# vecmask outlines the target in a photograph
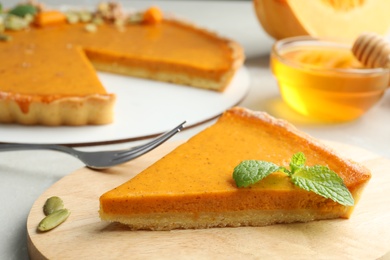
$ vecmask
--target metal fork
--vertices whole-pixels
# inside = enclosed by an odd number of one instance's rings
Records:
[[[90,152],[80,151],[67,146],[51,144],[0,144],[0,151],[34,150],[52,150],[66,153],[75,157],[82,161],[87,167],[94,169],[104,169],[127,162],[140,156],[154,149],[183,129],[183,125],[187,122],[185,121],[171,130],[164,133],[153,140],[144,144],[127,149],[122,150]]]

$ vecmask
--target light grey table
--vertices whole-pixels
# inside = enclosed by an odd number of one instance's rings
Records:
[[[324,124],[311,122],[293,112],[281,102],[277,85],[269,69],[269,53],[273,40],[264,33],[256,18],[251,1],[121,1],[125,7],[145,8],[153,4],[194,21],[199,25],[208,28],[237,41],[244,47],[247,58],[245,64],[250,76],[250,89],[248,95],[239,105],[255,110],[264,110],[275,116],[289,120],[300,129],[318,138],[327,140],[340,142],[360,147],[390,159],[390,93],[386,93],[379,103],[360,119],[350,122],[335,124]],[[79,161],[71,157],[60,153],[47,151],[21,151],[15,152],[0,153],[0,255],[0,259],[28,259],[26,239],[26,219],[33,202],[49,187],[64,176],[84,166]],[[173,140],[185,140],[215,122],[211,121],[184,131],[175,136]],[[85,147],[81,149],[88,150],[122,148],[137,144],[133,142],[109,145],[102,147]],[[85,6],[95,5],[97,1],[88,0],[82,1],[71,0],[66,3]],[[6,7],[14,5],[18,1],[1,1]],[[54,6],[59,2],[52,0],[45,3]],[[274,103],[280,104],[276,110]]]

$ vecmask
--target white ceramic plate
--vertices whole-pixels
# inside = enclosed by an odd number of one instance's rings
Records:
[[[56,127],[9,125],[4,124],[0,125],[0,142],[31,143],[81,144],[94,144],[144,139],[161,133],[172,128],[186,120],[186,127],[199,124],[219,116],[224,110],[237,104],[244,98],[249,88],[249,74],[244,66],[236,74],[227,89],[222,93],[166,83],[128,77],[105,73],[98,73],[100,80],[109,92],[116,93],[117,99],[115,110],[115,120],[113,124],[99,126],[65,127],[67,126]]]

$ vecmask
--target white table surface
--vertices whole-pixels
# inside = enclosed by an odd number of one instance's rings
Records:
[[[390,93],[386,93],[379,103],[360,119],[350,122],[335,124],[323,124],[309,121],[293,112],[281,101],[276,82],[269,69],[269,53],[273,40],[267,36],[259,24],[254,13],[251,1],[121,1],[125,7],[145,8],[153,4],[184,17],[202,26],[234,39],[244,47],[247,58],[245,64],[248,69],[251,80],[249,94],[239,105],[255,110],[263,110],[275,116],[289,120],[300,129],[317,138],[340,142],[360,147],[390,159]],[[78,160],[64,154],[48,151],[21,151],[0,153],[0,202],[1,206],[0,215],[0,259],[28,259],[26,232],[26,222],[27,216],[34,201],[49,187],[64,176],[84,166]],[[186,140],[215,121],[212,121],[184,131],[176,135],[172,140]],[[88,150],[122,148],[136,144],[132,142],[95,147],[84,147],[79,149]],[[97,2],[92,0],[78,1],[66,1],[66,4],[80,4],[84,6],[93,5]],[[1,1],[5,7],[11,6],[20,1]],[[45,3],[53,6],[59,2],[52,0]]]

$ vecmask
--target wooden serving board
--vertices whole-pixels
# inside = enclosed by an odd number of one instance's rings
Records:
[[[390,251],[390,161],[362,149],[341,144],[326,142],[342,154],[363,164],[371,170],[373,175],[361,198],[351,218],[347,221],[342,219],[293,224],[283,224],[264,227],[218,228],[198,230],[151,231],[131,231],[124,226],[101,221],[98,215],[100,195],[131,178],[152,163],[173,149],[179,143],[167,143],[148,154],[126,164],[103,171],[95,171],[83,168],[61,179],[40,196],[33,205],[27,220],[29,254],[32,259],[111,259],[115,258],[134,259],[219,259],[223,258],[236,259],[339,259],[378,259]],[[38,224],[43,217],[42,207],[46,199],[51,196],[60,196],[64,201],[65,207],[71,211],[70,217],[60,226],[46,233],[39,233],[36,229]]]

